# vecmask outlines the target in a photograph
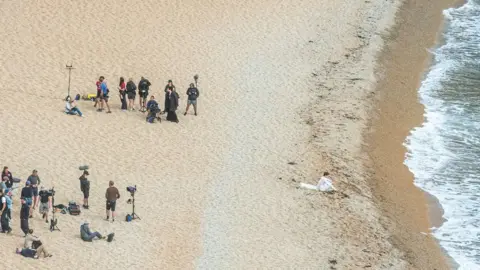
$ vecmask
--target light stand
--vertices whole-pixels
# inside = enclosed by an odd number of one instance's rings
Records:
[[[131,198],[132,206],[132,215],[131,213],[132,219],[138,219],[142,220],[141,219],[135,212],[135,198],[136,188],[136,184],[135,186],[135,191],[133,192],[131,192],[132,200]]]
[[[69,76],[68,87],[68,91],[67,96],[70,96],[70,92],[71,76],[71,70],[74,69],[73,66],[73,64],[69,64],[71,65],[66,65],[66,69],[70,70],[69,71]]]

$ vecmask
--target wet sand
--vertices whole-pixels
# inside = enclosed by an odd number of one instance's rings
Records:
[[[455,263],[441,258],[446,254],[439,248],[435,239],[429,233],[431,227],[439,227],[444,221],[442,217],[443,210],[435,197],[421,190],[413,185],[413,175],[403,163],[406,150],[403,143],[412,128],[422,124],[424,107],[419,103],[418,94],[419,84],[424,73],[428,68],[430,57],[428,49],[433,47],[439,38],[437,35],[441,29],[443,19],[442,10],[454,5],[454,1],[406,1],[398,13],[397,26],[393,28],[387,39],[387,45],[383,51],[377,73],[381,74],[377,89],[379,94],[377,106],[368,136],[368,144],[365,148],[369,153],[373,161],[372,176],[371,182],[374,188],[376,199],[380,204],[387,219],[383,221],[384,226],[388,226],[393,235],[391,242],[404,251],[407,259],[415,269],[450,269]]]

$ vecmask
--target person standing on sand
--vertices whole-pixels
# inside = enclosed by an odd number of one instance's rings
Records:
[[[21,230],[24,232],[25,236],[28,234],[29,226],[29,213],[30,209],[25,200],[22,199],[21,201],[22,207],[21,205],[20,216],[20,222]]]
[[[101,93],[101,78],[103,77],[100,77],[98,81],[97,79],[96,85],[97,93],[94,106],[95,107],[97,106],[99,99],[100,101]]]
[[[121,103],[121,107],[122,111],[126,111],[127,109],[126,92],[126,85],[123,77],[120,77],[119,87],[118,87],[120,98]]]
[[[3,190],[1,190],[0,193],[0,216],[1,214],[0,221],[3,233],[5,233],[10,234],[12,230],[9,225],[8,215],[8,211],[6,199]]]
[[[139,93],[139,99],[140,111],[145,112],[146,110],[146,105],[149,89],[149,88],[151,85],[151,83],[146,79],[142,76],[140,81],[138,85]]]
[[[38,189],[38,185],[40,185],[41,181],[38,175],[38,173],[36,169],[34,169],[32,173],[28,178],[28,179],[26,180],[30,182],[32,186],[33,196],[33,209],[35,210],[39,203],[39,196]]]
[[[165,97],[165,112],[167,112],[167,120],[173,122],[179,123],[178,116],[177,118],[176,111],[178,107],[178,98],[177,93],[172,90],[174,89],[169,87],[167,90]]]
[[[25,187],[23,189],[22,187],[21,195],[21,199],[25,200],[30,209],[29,211],[30,213],[29,217],[32,218],[32,209],[31,211],[33,201],[32,200],[33,194],[33,190],[29,181],[26,181]]]
[[[83,208],[88,209],[89,209],[89,205],[88,200],[89,197],[90,183],[87,177],[89,174],[90,173],[86,170],[84,170],[83,174],[79,177],[81,190],[83,194],[84,198]]]
[[[120,195],[118,189],[114,186],[114,182],[113,181],[109,181],[109,186],[106,191],[105,198],[106,196],[106,216],[107,214],[106,220],[108,221],[110,216],[110,212],[111,210],[112,222],[115,221],[116,200],[120,198]]]
[[[1,176],[3,180],[6,176],[8,179],[9,180],[6,180],[5,184],[7,188],[12,188],[13,186],[13,177],[11,172],[9,171],[8,166],[4,166]]]
[[[190,105],[193,105],[194,109],[194,115],[197,116],[197,99],[199,96],[199,90],[195,87],[193,83],[191,83],[189,88],[187,90],[186,95],[188,96],[187,105],[184,115],[187,115]]]
[[[101,105],[100,103],[101,108],[96,111],[102,111],[105,103],[108,110],[107,113],[111,113],[111,111],[108,103],[109,95],[108,97],[109,90],[106,82],[104,77],[102,76],[100,77],[101,85],[101,95],[100,100],[101,98]]]
[[[132,78],[129,78],[129,79],[126,86],[127,94],[129,102],[128,102],[129,104],[128,109],[132,111],[134,111],[134,102],[136,94],[136,92],[135,92],[137,88]]]

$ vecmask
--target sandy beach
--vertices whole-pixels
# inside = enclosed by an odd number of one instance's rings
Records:
[[[370,121],[378,107],[383,84],[376,85],[378,77],[377,60],[392,26],[401,1],[269,1],[236,2],[232,1],[104,1],[100,3],[82,0],[72,2],[0,2],[1,91],[5,96],[0,101],[1,128],[0,133],[0,166],[9,166],[14,176],[25,180],[33,169],[37,169],[45,187],[56,186],[56,204],[83,200],[78,181],[80,165],[90,165],[90,209],[82,212],[80,216],[58,215],[60,231],[50,232],[37,212],[29,225],[54,254],[53,258],[34,260],[15,255],[15,248],[24,245],[19,223],[19,196],[14,197],[13,235],[0,235],[2,257],[0,268],[19,269],[63,269],[75,264],[87,269],[364,269],[445,269],[446,262],[434,240],[421,238],[420,231],[428,228],[426,203],[419,191],[413,191],[412,176],[405,173],[394,182],[409,181],[401,192],[416,193],[397,202],[402,193],[396,194],[380,184],[389,172],[381,167],[402,165],[399,155],[384,160],[391,152],[370,150],[392,148],[392,153],[404,153],[402,141],[411,126],[421,122],[421,108],[417,105],[415,90],[422,70],[417,65],[408,78],[408,97],[417,107],[401,131],[389,126],[384,129],[399,135],[385,146],[372,145],[367,130],[384,128],[387,123]],[[171,78],[180,93],[179,124],[166,122],[148,125],[142,112],[121,112],[116,88],[120,75],[138,81],[142,75],[152,82],[151,93],[155,95],[163,109],[164,85]],[[95,93],[95,80],[104,75],[111,91],[112,114],[96,112],[91,101],[79,101],[79,107],[86,117],[67,116],[63,112],[68,80],[65,63],[76,67],[72,72],[72,94]],[[416,47],[420,62],[408,63],[425,65],[426,49],[432,45],[441,17],[440,8],[425,0],[426,5],[404,5],[397,22],[407,19],[411,10],[430,10],[419,24],[428,23],[424,30],[428,33]],[[330,171],[341,194],[329,195],[297,188],[300,182],[315,184],[324,171]],[[122,196],[117,204],[118,219],[113,223],[105,221],[105,191],[111,179],[115,182]],[[199,116],[183,115],[186,99],[185,92],[195,73],[199,75]],[[115,232],[115,241],[82,242],[78,228],[84,220],[90,221],[91,227],[103,233]],[[137,184],[136,211],[142,219],[127,223],[122,220],[131,209],[125,187]],[[407,201],[406,210],[394,208],[393,203]]]

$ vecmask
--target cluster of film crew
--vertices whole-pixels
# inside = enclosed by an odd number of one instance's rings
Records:
[[[135,101],[138,90],[139,102],[139,111],[148,113],[146,119],[147,122],[161,121],[159,114],[167,113],[166,120],[178,123],[179,121],[176,112],[179,105],[179,101],[180,97],[172,80],[168,80],[168,82],[164,89],[165,94],[164,107],[163,113],[158,103],[153,95],[149,96],[151,82],[142,76],[137,86],[131,77],[126,84],[124,78],[120,77],[118,86],[119,96],[121,103],[121,109],[124,111],[135,111]],[[100,76],[96,84],[97,93],[94,106],[98,112],[102,112],[106,108],[108,113],[112,113],[108,104],[110,91],[104,76]],[[200,94],[197,85],[198,75],[194,75],[195,83],[191,83],[186,92],[187,97],[187,104],[184,115],[187,115],[189,109],[192,104],[195,116],[197,116],[197,100]],[[82,112],[76,106],[73,99],[67,95],[66,113],[69,114],[83,116]]]
[[[56,226],[57,222],[54,216],[57,210],[54,201],[55,192],[54,188],[48,189],[41,186],[41,181],[37,170],[33,170],[31,175],[27,179],[25,186],[21,189],[20,198],[21,205],[20,214],[20,226],[25,238],[23,248],[16,248],[16,253],[24,256],[38,259],[42,253],[45,258],[53,256],[47,249],[38,236],[33,235],[33,230],[29,225],[29,219],[32,219],[37,208],[47,224],[49,223],[48,213],[51,209],[53,215],[50,221],[50,230],[53,231]],[[21,181],[17,178],[14,178],[6,165],[1,172],[0,198],[1,232],[5,234],[12,234],[12,219],[13,193]],[[116,201],[120,198],[120,194],[113,181],[109,181],[109,186],[106,190],[105,196],[106,200],[106,220],[114,223],[115,219]],[[83,209],[89,209],[89,205],[88,201],[90,189],[90,183],[87,177],[89,176],[88,167],[79,167],[83,172],[79,178],[80,182],[80,189],[83,194]],[[94,238],[102,239],[106,239],[111,243],[114,233],[109,234],[108,237],[103,236],[98,232],[91,232],[88,221],[84,221],[80,228],[80,237],[85,241],[91,242]],[[127,187],[127,191],[133,195],[136,191],[136,187]]]

